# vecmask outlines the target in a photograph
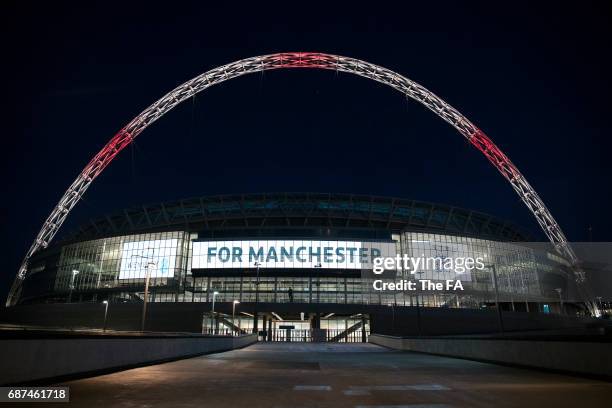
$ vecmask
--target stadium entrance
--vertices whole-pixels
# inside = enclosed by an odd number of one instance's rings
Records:
[[[365,314],[343,315],[337,315],[333,313],[322,314],[301,312],[297,315],[288,313],[280,314],[275,312],[267,313],[260,313],[257,323],[253,314],[246,312],[231,315],[222,313],[206,312],[202,320],[202,333],[218,335],[232,335],[257,332],[260,341],[277,342],[327,342],[344,343],[367,342],[370,331],[369,316]]]

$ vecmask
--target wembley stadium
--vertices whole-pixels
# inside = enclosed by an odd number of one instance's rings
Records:
[[[352,336],[364,342],[369,331],[402,335],[480,333],[496,331],[556,328],[578,322],[576,315],[600,316],[599,310],[589,290],[579,257],[543,201],[518,169],[496,144],[464,115],[423,86],[389,69],[359,59],[323,53],[295,52],[263,55],[241,59],[209,70],[181,84],[149,106],[118,131],[86,165],[53,208],[26,253],[7,297],[4,320],[24,324],[101,327],[119,330],[206,332],[257,332],[269,340],[288,338],[346,341]],[[244,75],[279,69],[319,69],[352,74],[383,84],[428,108],[481,153],[512,187],[538,224],[550,244],[531,246],[529,235],[510,222],[475,211],[445,205],[401,199],[340,194],[296,193],[254,194],[194,198],[127,209],[88,222],[59,241],[53,241],[65,220],[97,177],[106,169],[120,152],[153,123],[181,103],[213,86]],[[385,279],[431,285],[413,290],[377,290],[375,261],[418,256],[435,261],[448,258],[477,259],[482,268],[456,276],[438,265],[408,271],[400,266],[386,271]],[[457,277],[452,291],[447,283]],[[390,281],[386,287],[399,287]]]
[[[346,340],[350,336],[365,338],[371,327],[391,318],[394,331],[411,320],[400,315],[427,311],[462,316],[463,323],[478,313],[490,320],[497,303],[500,310],[538,316],[581,312],[582,305],[562,301],[573,289],[569,263],[558,254],[529,247],[530,235],[511,223],[483,213],[445,205],[395,198],[339,194],[299,193],[279,193],[203,197],[134,207],[88,221],[33,256],[16,305],[34,307],[46,312],[26,314],[51,316],[59,305],[81,304],[82,319],[73,316],[75,324],[100,324],[100,305],[106,305],[104,324],[113,327],[137,329],[147,312],[147,328],[193,331],[267,331],[270,335],[299,337],[299,333],[320,329]],[[397,255],[480,256],[486,260],[485,268],[462,276],[464,291],[374,292],[367,271],[372,271],[372,257]],[[417,278],[435,281],[448,278],[434,268],[422,270]],[[140,316],[143,303],[150,307]],[[406,272],[398,269],[397,274],[406,277]]]

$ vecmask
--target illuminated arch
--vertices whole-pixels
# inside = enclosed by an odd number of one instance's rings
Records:
[[[388,85],[424,105],[455,128],[491,162],[511,185],[535,217],[544,232],[560,253],[564,255],[574,263],[578,260],[558,224],[535,191],[511,161],[486,135],[459,112],[423,86],[390,70],[358,59],[321,53],[298,52],[300,53],[280,53],[243,59],[208,71],[184,83],[162,97],[146,109],[123,128],[96,154],[66,191],[46,220],[36,238],[27,252],[8,297],[7,306],[12,305],[17,301],[19,289],[26,274],[30,257],[39,250],[47,247],[65,220],[67,216],[96,177],[106,168],[119,152],[132,142],[136,137],[150,125],[181,102],[214,85],[247,74],[276,69],[293,68],[313,68],[333,70],[358,75]],[[576,269],[577,279],[581,283],[584,279],[581,269]]]

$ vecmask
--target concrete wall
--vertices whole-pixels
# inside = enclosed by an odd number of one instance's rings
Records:
[[[77,327],[102,328],[104,320],[104,303],[75,303],[69,304],[57,303],[55,304],[44,304],[22,305],[6,308],[0,308],[0,323],[32,325],[50,327],[56,327],[73,328]],[[202,328],[202,320],[204,312],[210,312],[210,306],[194,303],[147,303],[147,322],[145,330],[160,332],[185,332],[200,333]],[[111,330],[140,330],[142,307],[142,303],[111,303],[108,308],[107,328]]]
[[[498,363],[584,374],[612,377],[612,344],[603,342],[554,341],[532,340],[465,338],[406,338],[387,336],[374,334],[369,336],[369,342],[398,350],[413,351]]]
[[[499,332],[500,328],[499,319],[497,311],[492,309],[487,310],[439,308],[420,308],[420,318],[421,334],[430,336],[493,333]],[[553,330],[575,328],[584,328],[602,323],[593,318],[579,318],[575,316],[552,314],[545,314],[502,311],[504,331]],[[371,331],[380,334],[400,336],[418,336],[417,312],[415,307],[388,307],[384,310],[371,312]]]
[[[273,304],[261,303],[258,308],[259,312],[274,311],[281,314],[317,311],[322,314],[333,312],[337,314],[346,314],[367,313],[371,318],[371,331],[376,333],[403,336],[417,335],[417,316],[415,307],[347,304]],[[103,303],[76,303],[70,304],[60,303],[58,304],[43,304],[23,305],[7,308],[0,307],[0,323],[19,324],[53,327],[82,327],[99,328],[103,327],[104,307]],[[489,333],[499,332],[498,316],[496,310],[483,310],[436,308],[420,308],[422,335],[443,335]],[[211,304],[197,302],[195,303],[148,303],[146,330],[152,331],[185,332],[200,333],[203,315],[210,312]],[[534,313],[518,312],[503,312],[505,331],[547,330],[583,327],[598,323],[595,319],[553,314],[546,315]],[[142,303],[114,303],[109,305],[107,328],[113,330],[140,330]],[[216,302],[215,311],[232,315],[232,302]],[[241,311],[253,311],[254,304],[245,302],[240,304],[237,313]]]
[[[148,364],[202,354],[229,350],[246,346],[257,341],[255,334],[236,337],[211,336],[157,335],[149,334],[128,336],[120,335],[103,335],[84,337],[75,336],[43,338],[15,338],[0,340],[0,384],[15,384],[56,378],[80,374],[84,375]]]

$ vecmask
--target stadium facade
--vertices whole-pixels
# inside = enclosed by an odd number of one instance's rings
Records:
[[[466,309],[490,308],[499,303],[502,309],[535,313],[556,313],[563,304],[561,293],[570,293],[572,281],[567,261],[554,252],[534,250],[527,243],[531,237],[515,225],[486,214],[439,204],[392,198],[334,194],[298,193],[278,193],[204,197],[130,208],[89,222],[33,257],[19,297],[19,304],[84,303],[143,303],[145,288],[148,279],[148,303],[200,303],[238,306],[238,312],[227,325],[245,330],[290,322],[293,329],[324,328],[338,330],[360,324],[365,328],[369,322],[362,320],[370,308],[385,306]],[[363,271],[371,271],[373,257],[399,255],[438,257],[460,256],[485,258],[485,269],[462,275],[464,291],[376,292]],[[424,268],[419,273],[419,279],[443,281],[449,277],[438,270]],[[398,270],[398,276],[412,278],[406,271]]]

